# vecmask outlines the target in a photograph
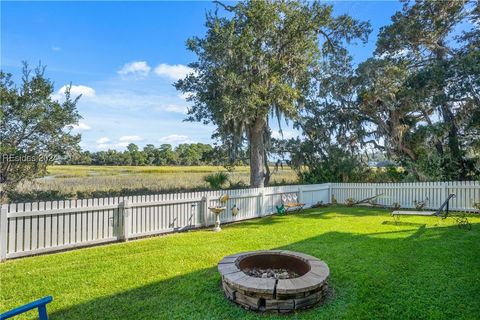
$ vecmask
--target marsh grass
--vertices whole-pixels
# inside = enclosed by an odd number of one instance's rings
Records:
[[[10,201],[15,202],[45,200],[58,200],[68,198],[73,199],[77,198],[106,197],[126,195],[141,195],[159,193],[206,190],[210,189],[209,184],[205,182],[204,177],[210,174],[220,172],[226,172],[226,168],[219,166],[167,166],[163,167],[151,166],[138,167],[134,166],[50,166],[46,177],[20,185],[10,197]],[[241,188],[249,185],[249,167],[237,167],[234,171],[229,173],[229,183],[225,188]],[[272,175],[271,184],[273,185],[297,183],[297,176],[293,170],[285,168]]]

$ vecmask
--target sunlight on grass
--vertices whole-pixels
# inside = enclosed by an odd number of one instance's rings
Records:
[[[281,248],[308,253],[326,261],[331,270],[330,286],[334,289],[334,296],[323,306],[296,314],[297,319],[366,318],[402,319],[407,318],[474,318],[480,309],[480,304],[477,298],[480,278],[474,271],[480,261],[478,246],[480,239],[479,216],[469,216],[474,228],[470,232],[457,228],[450,219],[444,220],[433,217],[407,217],[397,226],[387,211],[378,209],[329,207],[309,210],[299,214],[267,217],[224,226],[221,233],[200,230],[72,251],[8,261],[0,265],[1,279],[0,309],[5,310],[45,295],[53,295],[55,301],[48,307],[53,319],[258,319],[285,319],[274,315],[262,316],[248,312],[229,302],[223,297],[216,265],[223,256],[249,250]]]

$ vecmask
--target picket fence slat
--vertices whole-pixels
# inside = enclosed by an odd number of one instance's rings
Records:
[[[377,183],[334,183],[326,184],[281,186],[232,190],[161,194],[145,196],[132,196],[10,204],[2,206],[2,215],[0,221],[0,256],[1,260],[104,243],[186,230],[214,225],[215,216],[207,207],[220,205],[218,198],[227,192],[229,199],[224,205],[227,209],[221,216],[222,223],[239,221],[273,214],[281,203],[281,194],[286,193],[295,193],[300,201],[308,207],[319,202],[330,203],[333,197],[340,203],[344,203],[349,197],[358,200],[378,195],[377,202],[387,207],[397,203],[404,208],[414,208],[416,201],[426,201],[426,208],[438,208],[449,193],[457,194],[451,203],[451,210],[476,211],[474,203],[480,203],[480,181],[464,182]],[[240,212],[234,217],[231,209],[235,205]]]
[[[338,203],[343,203],[349,198],[356,200],[360,200],[375,195],[380,195],[377,200],[379,204],[390,206],[397,202],[402,208],[415,208],[415,202],[426,202],[425,208],[432,209],[438,208],[443,202],[449,194],[453,193],[457,196],[451,200],[451,210],[471,211],[475,212],[474,204],[480,202],[480,181],[467,181],[465,182],[430,182],[408,183],[381,183],[377,184],[335,183],[330,184],[331,197],[334,196]]]

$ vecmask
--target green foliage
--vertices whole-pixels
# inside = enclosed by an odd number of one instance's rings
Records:
[[[327,53],[341,47],[345,41],[364,36],[367,26],[346,16],[332,17],[332,6],[323,5],[316,1],[310,3],[290,1],[241,1],[232,6],[216,3],[226,10],[227,14],[208,13],[206,24],[207,31],[204,38],[193,37],[187,41],[187,48],[197,55],[198,60],[190,65],[195,71],[175,84],[177,89],[190,95],[188,99],[194,104],[189,110],[188,120],[215,124],[217,128],[217,135],[224,140],[230,140],[234,150],[245,138],[249,141],[251,174],[251,185],[256,187],[263,186],[269,175],[266,156],[268,139],[268,117],[274,114],[279,120],[282,115],[292,119],[297,117],[299,111],[305,103],[313,76],[312,71],[320,68],[319,60],[323,53]]]
[[[229,180],[229,178],[228,173],[224,172],[219,172],[211,174],[210,174],[204,177],[204,181],[208,183],[213,190],[222,189],[226,184]]]
[[[359,161],[359,158],[354,155],[350,152],[346,151],[339,147],[331,145],[327,146],[320,144],[316,139],[306,140],[302,141],[298,140],[293,140],[288,143],[291,156],[291,165],[297,170],[299,177],[300,183],[315,183],[338,182],[354,182],[362,179],[363,173],[366,169],[365,164]]]
[[[229,188],[232,189],[241,189],[248,188],[249,185],[242,180],[236,181],[231,181],[229,178]],[[281,185],[287,185],[290,183],[295,183],[295,181],[292,181],[288,182],[283,179],[278,183]],[[275,180],[274,184],[276,182]]]
[[[218,320],[233,319],[259,320],[392,319],[477,319],[479,306],[478,295],[480,280],[476,273],[480,259],[480,218],[477,214],[468,217],[473,226],[471,231],[459,230],[452,219],[443,220],[433,217],[403,217],[397,226],[386,209],[331,207],[309,210],[294,215],[266,217],[223,226],[220,233],[202,230],[75,250],[67,252],[16,259],[0,264],[0,303],[2,312],[49,294],[54,295],[54,302],[48,305],[49,316],[53,319],[126,319],[201,319]],[[331,270],[329,284],[335,294],[323,305],[288,316],[271,314],[266,315],[242,309],[226,299],[220,287],[221,280],[217,268],[218,262],[225,256],[240,252],[266,249],[292,250],[315,256],[325,261]],[[32,312],[27,317],[35,320],[36,314]]]
[[[383,183],[392,182],[392,183],[409,181],[409,177],[407,172],[401,168],[393,165],[389,165],[384,168],[368,168],[357,178],[358,182],[370,182],[374,183],[383,182]]]
[[[77,149],[80,136],[71,133],[72,126],[78,123],[80,116],[75,108],[80,96],[72,99],[69,86],[65,92],[65,100],[61,102],[51,99],[54,92],[53,83],[45,77],[45,67],[39,66],[32,71],[25,62],[20,85],[15,85],[10,74],[0,71],[0,88],[1,116],[0,133],[1,175],[0,179],[7,192],[13,190],[18,183],[38,177],[45,173],[47,165],[62,157],[67,156]],[[5,158],[10,156],[18,157],[18,161]]]
[[[464,1],[418,1],[405,3],[403,10],[393,16],[391,25],[382,28],[377,43],[376,56],[361,64],[357,70],[359,105],[358,113],[367,115],[361,120],[362,127],[367,127],[371,130],[363,132],[364,140],[376,148],[385,152],[400,163],[417,180],[456,180],[475,179],[480,176],[480,154],[474,149],[480,139],[477,117],[480,110],[480,97],[478,93],[480,86],[480,56],[478,52],[478,41],[479,29],[473,26],[479,21],[478,2]],[[460,36],[456,34],[459,26],[465,26],[465,31]],[[379,137],[384,139],[384,145],[377,144]],[[467,26],[473,21],[471,30]],[[377,140],[370,140],[372,136]]]
[[[480,29],[476,27],[480,21],[480,4],[472,1],[406,1],[404,7],[392,17],[392,23],[381,29],[374,56],[361,64],[355,69],[346,50],[324,55],[321,71],[315,74],[313,85],[303,111],[294,124],[305,134],[302,140],[286,143],[283,151],[291,154],[292,166],[298,170],[303,181],[353,181],[370,182],[472,180],[480,178],[480,51]],[[363,153],[373,149],[405,170],[373,170],[365,166]],[[460,27],[466,31],[458,33]]]
[[[300,117],[293,124],[303,132],[303,139],[292,139],[288,141],[275,141],[277,152],[287,154],[290,159],[290,165],[298,171],[300,180],[305,183],[340,182],[349,182],[362,181],[367,167],[360,157],[361,145],[356,132],[363,130],[358,120],[361,114],[353,112],[356,103],[352,80],[353,74],[352,60],[347,51],[343,49],[325,55],[321,69],[316,73],[311,94]]]

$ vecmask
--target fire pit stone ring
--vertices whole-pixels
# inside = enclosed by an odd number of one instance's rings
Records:
[[[309,308],[324,301],[328,293],[328,285],[329,269],[326,263],[313,256],[297,252],[282,250],[263,250],[235,254],[224,257],[218,264],[218,270],[222,277],[222,287],[227,298],[249,310],[264,312],[273,312],[286,313],[301,309]],[[282,270],[281,275],[271,270]]]

